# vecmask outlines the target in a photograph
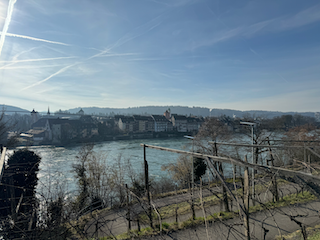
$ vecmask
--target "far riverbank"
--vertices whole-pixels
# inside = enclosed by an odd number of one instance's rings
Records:
[[[114,141],[128,140],[151,139],[169,139],[182,138],[187,135],[188,136],[193,136],[197,133],[193,132],[150,132],[146,133],[131,133],[115,135],[96,136],[91,138],[77,139],[66,140],[59,142],[44,141],[40,142],[22,139],[20,137],[18,146],[44,146],[65,147],[76,146],[80,144],[93,143],[100,143]]]

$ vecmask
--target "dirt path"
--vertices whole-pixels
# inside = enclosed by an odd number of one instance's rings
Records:
[[[320,223],[319,211],[320,207],[320,201],[315,201],[309,203],[275,209],[271,211],[266,211],[254,213],[250,217],[250,225],[251,239],[264,239],[268,240],[275,239],[275,236],[282,234],[287,234],[300,229],[298,225],[285,214],[307,216],[309,217],[298,217],[296,219],[302,222],[306,227],[310,226],[314,226]],[[189,239],[204,239],[221,240],[226,239],[230,240],[245,239],[243,227],[239,218],[226,221],[209,224],[208,233],[209,239],[207,236],[206,229],[204,225],[192,228],[173,232],[167,235],[149,237],[143,239],[169,240],[178,239],[176,240]]]
[[[126,220],[127,208],[123,208],[118,210],[113,210],[104,213],[98,216],[87,224],[85,229],[86,233],[89,233],[89,236],[96,236],[96,229],[99,229],[98,233],[100,237],[111,235],[117,235],[126,232],[128,227],[128,221]],[[158,208],[190,200],[190,193],[186,193],[175,196],[172,196],[155,200],[154,201],[155,206]],[[279,188],[282,195],[286,195],[291,193],[295,193],[299,188],[294,184],[287,184]],[[205,213],[207,216],[214,213],[221,211],[220,205],[214,205],[212,206],[205,206]],[[269,191],[259,195],[259,201],[264,202],[270,201],[273,197]],[[203,197],[212,195],[212,192],[219,193],[220,191],[219,187],[215,187],[208,190],[203,190]],[[132,215],[140,213],[145,210],[145,209],[138,204],[131,207]],[[187,213],[189,214],[179,215],[178,220],[180,222],[187,220],[191,217],[191,213]],[[171,218],[162,219],[162,221],[168,223],[175,222],[175,217],[169,217]],[[200,209],[196,209],[196,217],[203,216],[203,211]],[[141,228],[147,227],[149,222],[140,222]],[[137,229],[137,222],[131,222],[132,229]],[[199,198],[199,191],[195,191],[195,198]],[[234,203],[232,207],[235,211],[237,207]]]

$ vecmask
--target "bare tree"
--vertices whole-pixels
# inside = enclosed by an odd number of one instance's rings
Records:
[[[15,134],[10,135],[12,136],[8,136],[9,131],[12,131],[16,124],[12,119],[5,115],[4,109],[0,114],[0,146],[13,147],[17,142],[17,135]],[[1,152],[1,148],[0,150]]]

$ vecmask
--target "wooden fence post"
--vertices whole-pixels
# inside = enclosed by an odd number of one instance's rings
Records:
[[[153,228],[152,210],[150,195],[149,185],[148,170],[148,164],[146,158],[146,147],[144,143],[143,147],[144,153],[144,162],[145,178],[145,185],[146,191],[148,202],[149,207],[148,212],[150,224],[150,227]]]
[[[249,197],[250,193],[249,186],[249,180],[248,167],[245,167],[244,174],[244,199],[245,217],[244,222],[245,232],[245,236],[246,236],[248,240],[250,240],[250,236],[249,219]],[[247,157],[245,154],[245,162],[247,162]]]
[[[275,173],[272,179],[273,189],[273,191],[272,192],[274,201],[278,202],[279,200],[279,196],[277,184],[277,179]],[[273,149],[269,148],[269,152],[270,156],[271,166],[274,167],[274,159],[273,155],[272,150]],[[270,144],[270,142],[268,137],[267,140],[269,146]]]
[[[129,185],[125,184],[127,197],[126,198],[127,208],[127,212],[128,228],[128,236],[131,230],[131,223],[130,208],[129,195],[128,186]]]
[[[176,199],[175,197],[176,201],[175,214],[175,218],[177,224],[178,222],[178,210],[177,195],[177,185],[175,185],[175,191]]]

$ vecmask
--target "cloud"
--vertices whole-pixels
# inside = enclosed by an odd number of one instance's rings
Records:
[[[16,1],[17,0],[10,0],[8,6],[7,16],[4,24],[3,30],[3,34],[1,34],[0,41],[0,57],[1,55],[1,54],[5,39],[9,26],[11,19],[14,6],[14,5]]]
[[[3,32],[5,31],[1,32],[0,31],[1,37],[5,35],[8,36],[12,37],[16,37],[20,38],[27,39],[35,41],[39,41],[48,43],[62,45],[67,46],[71,46],[70,44],[62,43],[63,42],[52,41],[44,39],[37,38],[29,36],[16,34],[9,33],[5,33]]]

